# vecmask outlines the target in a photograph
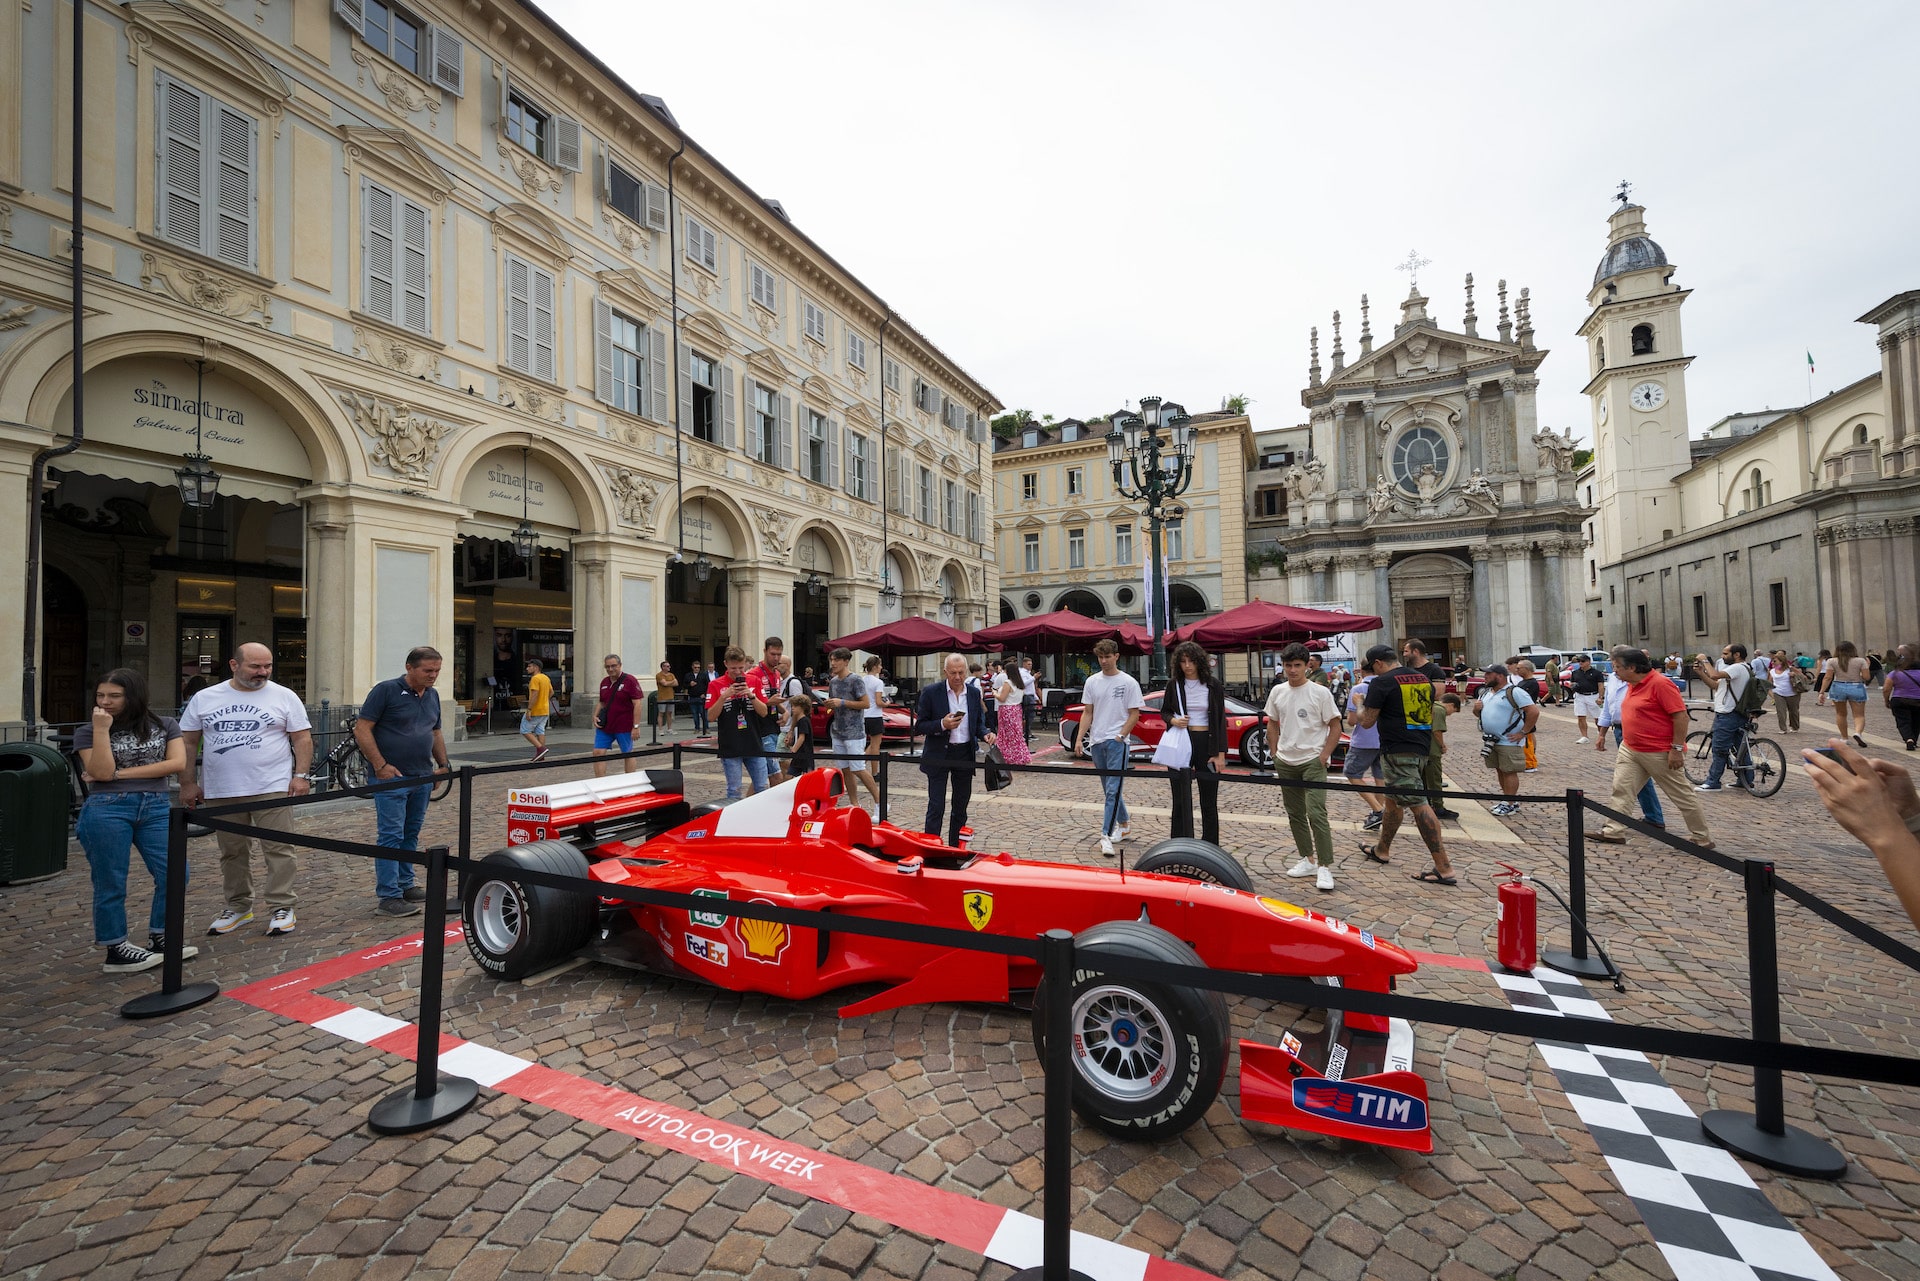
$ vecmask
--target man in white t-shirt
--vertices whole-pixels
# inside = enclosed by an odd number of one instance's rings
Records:
[[[1265,705],[1268,739],[1277,776],[1284,781],[1325,782],[1332,754],[1339,742],[1342,718],[1328,688],[1309,679],[1309,650],[1295,642],[1281,651],[1283,682],[1272,687]],[[1326,809],[1326,792],[1320,788],[1282,787],[1283,798],[1296,848],[1303,857],[1286,873],[1294,878],[1315,877],[1318,891],[1334,890],[1332,835]]]
[[[1082,697],[1083,707],[1074,749],[1075,755],[1088,754],[1097,768],[1112,772],[1101,779],[1105,799],[1100,838],[1100,853],[1113,858],[1116,844],[1130,836],[1129,814],[1122,795],[1123,773],[1127,766],[1129,740],[1144,707],[1144,696],[1135,678],[1117,668],[1118,646],[1112,639],[1102,639],[1093,648],[1102,670],[1085,681]]]
[[[1724,645],[1718,665],[1710,662],[1704,653],[1695,657],[1694,672],[1712,688],[1712,708],[1715,713],[1712,732],[1712,757],[1705,782],[1695,787],[1697,791],[1722,791],[1722,777],[1739,736],[1747,724],[1747,716],[1738,710],[1748,684],[1754,677],[1745,646],[1737,642]],[[1740,783],[1745,787],[1751,780],[1750,762],[1743,758],[1736,766]]]
[[[1033,660],[1030,656],[1021,659],[1020,674],[1024,689],[1022,701],[1023,719],[1023,735],[1030,744],[1032,723],[1038,711],[1038,699],[1036,678],[1032,669]]]
[[[225,803],[274,800],[307,793],[312,741],[310,723],[302,702],[292,691],[271,681],[273,654],[264,644],[242,644],[230,661],[231,680],[201,689],[185,707],[179,720],[188,760],[181,788],[182,804],[192,808],[204,800]],[[217,834],[226,906],[209,925],[209,935],[226,934],[254,920],[249,837],[220,830]],[[271,912],[269,935],[285,935],[295,929],[294,856],[290,844],[263,839],[261,845],[267,872],[266,903]],[[224,814],[229,821],[284,832],[292,829],[292,809],[283,806]]]

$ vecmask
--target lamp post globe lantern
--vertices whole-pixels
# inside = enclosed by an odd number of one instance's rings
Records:
[[[181,499],[186,507],[200,509],[211,508],[215,503],[221,478],[213,469],[208,455],[197,451],[186,455],[185,464],[174,472]]]
[[[1151,396],[1140,398],[1140,412],[1118,411],[1111,415],[1107,437],[1108,457],[1116,490],[1124,497],[1142,502],[1148,525],[1150,586],[1146,613],[1153,644],[1149,678],[1156,683],[1167,678],[1167,662],[1163,634],[1168,624],[1166,570],[1162,554],[1162,527],[1168,516],[1170,503],[1192,484],[1195,443],[1190,417],[1180,404]]]

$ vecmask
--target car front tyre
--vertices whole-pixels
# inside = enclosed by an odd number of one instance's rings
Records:
[[[589,863],[572,843],[550,840],[498,849],[481,859],[481,868],[467,877],[462,897],[462,929],[470,953],[478,964],[497,980],[518,980],[553,965],[584,946],[592,935],[599,907],[593,894],[528,883],[513,876],[516,871],[527,870],[587,878]]]
[[[1264,770],[1271,767],[1271,757],[1267,749],[1267,731],[1263,725],[1247,729],[1241,740],[1239,751],[1242,764],[1258,770]]]
[[[1219,845],[1195,837],[1170,837],[1155,844],[1134,864],[1137,872],[1156,873],[1253,892],[1254,886],[1245,868]]]

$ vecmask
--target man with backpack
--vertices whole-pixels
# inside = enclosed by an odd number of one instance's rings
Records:
[[[1479,719],[1483,743],[1481,754],[1483,761],[1496,772],[1501,791],[1508,796],[1517,795],[1521,775],[1525,768],[1525,742],[1539,721],[1540,709],[1532,694],[1519,682],[1512,679],[1505,664],[1492,664],[1486,670],[1486,685],[1480,698],[1473,701],[1472,710]],[[1507,817],[1519,813],[1518,803],[1507,801],[1494,805],[1489,813],[1497,817]]]
[[[1724,645],[1719,664],[1710,663],[1704,653],[1695,657],[1695,673],[1712,688],[1712,705],[1715,715],[1712,733],[1712,758],[1707,778],[1696,790],[1706,792],[1722,790],[1722,778],[1735,744],[1754,718],[1763,710],[1769,689],[1767,682],[1756,678],[1748,660],[1748,649],[1737,641]],[[1736,765],[1741,785],[1746,787],[1751,781],[1750,762],[1744,759]]]

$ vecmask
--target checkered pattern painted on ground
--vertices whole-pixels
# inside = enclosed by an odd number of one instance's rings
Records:
[[[1542,1041],[1537,1045],[1581,1120],[1586,1124],[1623,1189],[1630,1196],[1679,1281],[1772,1281],[1789,1278],[1837,1281],[1836,1274],[1763,1194],[1734,1157],[1705,1138],[1698,1116],[1639,1051]],[[1609,1019],[1608,1013],[1576,979],[1540,968],[1529,975],[1494,972],[1493,977],[1516,1008],[1567,1017]]]

